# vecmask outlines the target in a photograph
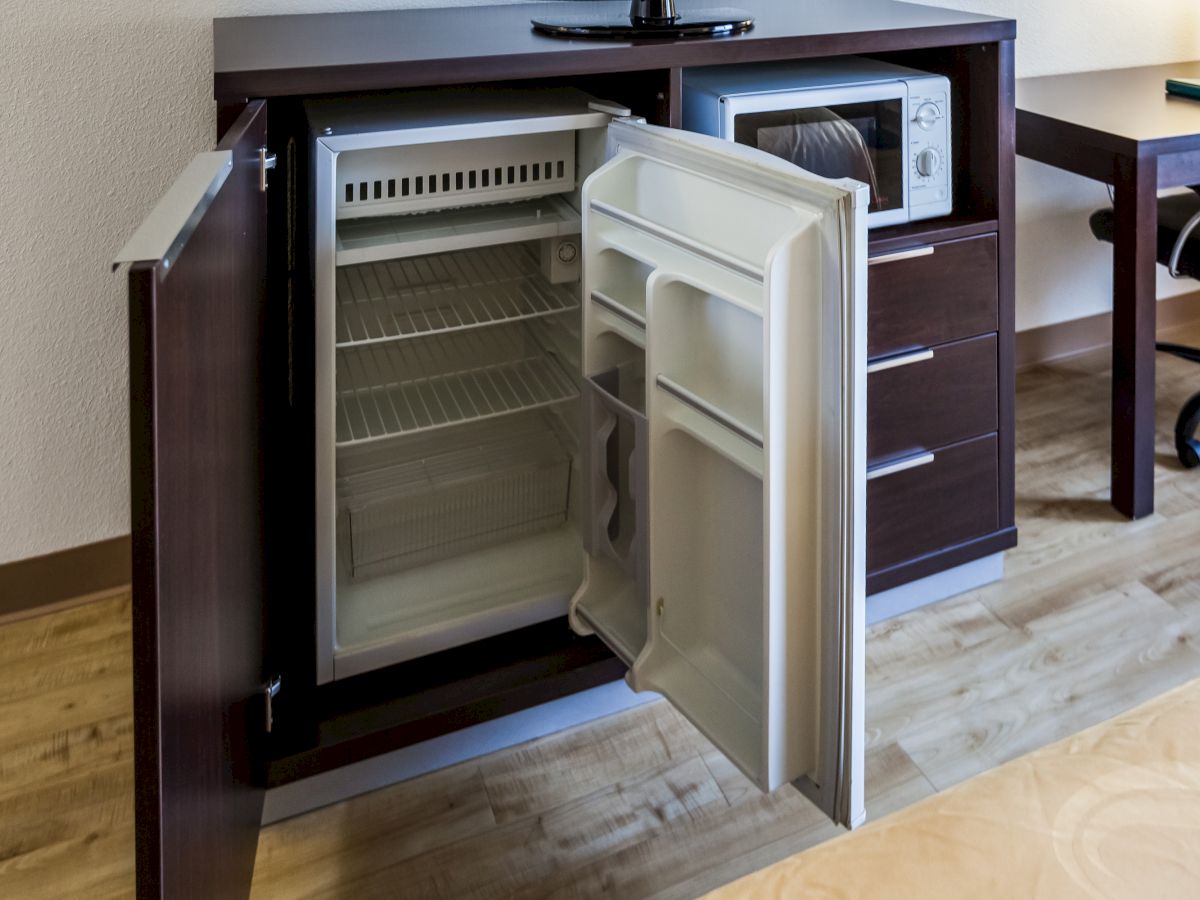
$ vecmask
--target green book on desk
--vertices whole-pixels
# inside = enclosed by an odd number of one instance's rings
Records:
[[[1198,100],[1200,100],[1200,79],[1176,78],[1170,78],[1166,80],[1166,89],[1167,93]]]

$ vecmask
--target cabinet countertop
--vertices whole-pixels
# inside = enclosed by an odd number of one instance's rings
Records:
[[[877,52],[1014,39],[1015,21],[891,0],[743,0],[757,19],[754,28],[744,34],[718,39],[624,41],[566,40],[536,34],[529,25],[533,15],[546,15],[556,4],[572,15],[596,10],[628,10],[624,0],[607,3],[527,4],[226,18],[214,19],[215,97],[225,103],[249,98],[324,93],[512,79],[546,77],[865,52]]]

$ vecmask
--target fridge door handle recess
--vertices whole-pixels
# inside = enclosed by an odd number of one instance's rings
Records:
[[[609,126],[609,159],[583,183],[583,375],[599,390],[616,389],[637,429],[612,429],[611,417],[591,416],[584,428],[606,429],[597,448],[614,484],[641,486],[622,501],[638,508],[636,517],[598,506],[588,527],[616,532],[645,565],[645,583],[593,543],[585,552],[585,580],[572,601],[572,622],[597,634],[631,663],[627,678],[633,688],[660,691],[765,792],[791,781],[832,818],[850,827],[862,821],[865,580],[866,187],[855,181],[821,179],[767,154],[719,139],[619,119]],[[639,459],[648,467],[644,479],[632,477]]]

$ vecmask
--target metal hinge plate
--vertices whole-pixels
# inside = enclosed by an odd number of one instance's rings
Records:
[[[261,192],[265,192],[268,186],[267,171],[275,168],[277,164],[277,154],[270,152],[265,146],[259,148],[260,176],[259,187]]]
[[[263,692],[265,703],[265,730],[268,734],[272,732],[273,726],[273,698],[277,696],[281,688],[281,676],[275,676],[269,680],[263,688]]]

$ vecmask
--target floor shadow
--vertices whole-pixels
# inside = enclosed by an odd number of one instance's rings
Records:
[[[1017,499],[1018,506],[1036,507],[1038,516],[1053,519],[1071,521],[1114,522],[1127,521],[1112,505],[1107,497],[1068,497],[1019,495]]]

